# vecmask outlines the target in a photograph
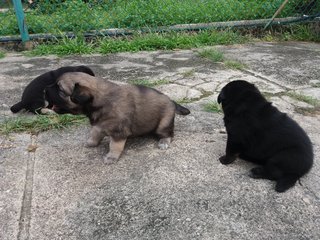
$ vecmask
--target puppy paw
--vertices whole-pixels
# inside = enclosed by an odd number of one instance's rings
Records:
[[[293,177],[285,177],[278,179],[276,183],[275,190],[280,193],[287,191],[287,190],[295,185],[297,180],[298,180],[297,178]]]
[[[42,108],[40,111],[40,113],[46,115],[57,114],[55,111],[47,108]]]
[[[265,172],[263,168],[261,167],[254,167],[256,168],[252,168],[249,173],[249,177],[256,179],[264,178],[264,174],[265,176],[264,172]]]
[[[91,139],[88,139],[85,146],[88,147],[95,147],[99,145],[99,142],[95,141],[94,140],[90,138]]]
[[[163,138],[159,140],[158,145],[159,149],[163,150],[168,149],[171,141],[171,138]]]
[[[232,157],[224,155],[225,156],[221,156],[219,159],[220,162],[225,165],[228,164],[233,163],[231,162],[235,161],[235,157]]]
[[[276,184],[275,191],[279,193],[281,193],[285,192],[288,188],[280,185],[278,184]]]
[[[110,153],[108,153],[104,158],[103,160],[105,164],[110,165],[108,164],[112,164],[118,161],[119,157],[116,156]]]

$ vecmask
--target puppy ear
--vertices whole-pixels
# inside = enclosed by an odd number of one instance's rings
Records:
[[[75,83],[75,85],[72,93],[70,97],[71,101],[77,104],[79,104],[81,105],[89,103],[91,100],[92,102],[93,97],[90,93],[89,89],[86,87],[82,86],[78,83]]]
[[[224,100],[225,100],[225,95],[223,89],[218,96],[217,101],[219,104]]]

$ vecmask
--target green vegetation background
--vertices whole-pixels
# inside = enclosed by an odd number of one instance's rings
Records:
[[[270,18],[280,6],[283,0],[91,0],[87,1],[79,0],[35,0],[33,7],[27,6],[25,15],[29,33],[57,33],[69,31],[77,32],[81,32],[111,28],[137,28],[148,27],[167,26],[177,24],[200,23],[204,23],[220,21],[228,21]],[[14,14],[13,7],[11,6],[9,12],[0,12],[0,36],[19,34],[16,18]],[[288,3],[279,16],[282,17],[301,15],[300,6],[304,0],[293,0]],[[311,10],[315,12],[320,10],[320,0]]]

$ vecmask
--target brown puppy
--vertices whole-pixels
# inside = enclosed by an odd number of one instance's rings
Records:
[[[62,95],[71,97],[67,107],[73,110],[73,112],[86,115],[90,120],[92,128],[86,145],[92,147],[97,146],[106,135],[110,136],[110,148],[109,153],[104,157],[104,161],[107,165],[118,160],[124,148],[125,143],[128,137],[154,133],[160,138],[158,145],[160,149],[167,149],[173,136],[175,113],[183,115],[190,114],[189,110],[169,99],[169,97],[154,89],[143,86],[135,85],[120,85],[81,73],[66,73],[59,78],[58,82]]]

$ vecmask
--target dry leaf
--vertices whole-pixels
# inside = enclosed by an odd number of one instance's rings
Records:
[[[32,145],[32,144],[28,146],[27,151],[30,152],[35,152],[38,147],[37,145]]]

